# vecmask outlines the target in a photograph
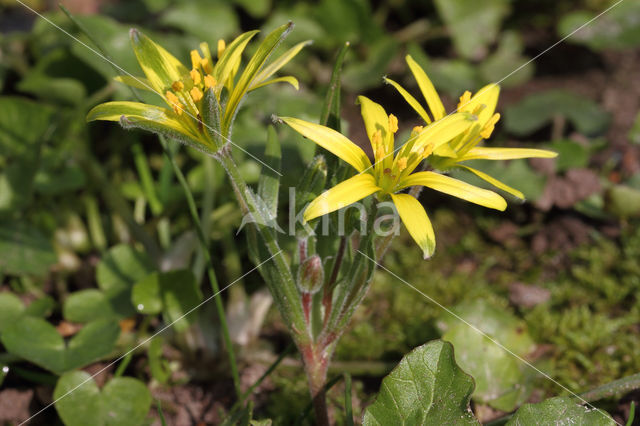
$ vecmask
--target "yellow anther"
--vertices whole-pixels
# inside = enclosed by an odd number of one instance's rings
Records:
[[[402,172],[407,166],[407,157],[402,157],[397,160],[397,167],[399,172]]]
[[[184,84],[180,81],[174,81],[171,86],[172,90],[176,92],[181,91],[184,89]]]
[[[495,124],[499,121],[500,117],[500,113],[496,113],[489,119],[485,125],[480,133],[481,137],[485,139],[488,139],[491,135],[495,127]]]
[[[464,110],[466,105],[470,102],[471,98],[471,92],[469,91],[465,91],[461,97],[459,98],[460,102],[459,102],[457,107],[458,111]]]
[[[173,93],[169,91],[167,91],[165,95],[166,98],[169,103],[172,107],[174,111],[177,115],[181,115],[183,111],[179,100],[177,96]]]
[[[192,64],[192,68],[197,69],[199,66],[202,60],[202,59],[198,51],[196,50],[191,50],[190,55]]]
[[[375,159],[377,163],[385,158],[385,153],[384,149],[380,146],[376,149],[375,154]]]
[[[223,54],[226,47],[226,44],[224,40],[223,39],[219,39],[217,45],[217,54],[219,59]]]
[[[422,158],[427,158],[433,152],[434,146],[434,145],[430,143],[423,148],[422,153]]]
[[[398,119],[392,114],[390,114],[389,117],[389,129],[392,133],[396,133],[398,130]]]
[[[213,68],[211,64],[207,58],[200,60],[200,64],[202,68],[205,73],[211,73],[213,72]]]
[[[200,72],[196,69],[195,68],[190,71],[190,75],[193,81],[194,85],[199,85],[201,81],[201,76]]]
[[[423,126],[414,126],[411,133],[411,137],[415,137],[423,130]]]
[[[206,75],[204,78],[204,84],[207,89],[215,87],[217,83],[214,77],[210,75]]]
[[[190,92],[190,94],[194,102],[198,102],[201,98],[202,100],[203,95],[202,91],[198,88],[197,87],[193,87]]]

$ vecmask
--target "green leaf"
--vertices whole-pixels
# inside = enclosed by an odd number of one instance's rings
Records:
[[[640,145],[640,114],[639,112],[629,132],[629,139],[631,143],[638,145]]]
[[[111,380],[100,390],[89,374],[83,371],[73,371],[60,377],[54,391],[53,398],[57,400],[55,407],[66,426],[80,426],[89,424],[99,426],[137,426],[144,423],[152,402],[151,395],[145,384],[136,379],[128,377],[118,377]]]
[[[112,318],[120,318],[113,309],[109,300],[103,291],[95,289],[79,290],[71,294],[65,301],[63,307],[63,315],[66,320],[73,322],[84,323],[89,322],[95,319]]]
[[[562,172],[572,168],[582,168],[587,167],[590,159],[590,153],[588,148],[581,144],[570,140],[559,140],[549,143],[549,149],[558,153],[558,157],[555,159],[556,169],[557,171]]]
[[[532,77],[535,69],[534,63],[530,63],[521,68],[519,68],[530,60],[522,54],[524,48],[524,44],[520,35],[514,31],[505,31],[501,37],[500,43],[496,51],[480,64],[479,69],[480,75],[485,82],[495,82],[501,80],[501,85],[505,87],[513,87],[524,83]],[[518,71],[512,74],[514,70]],[[508,74],[508,78],[504,79]]]
[[[472,66],[468,61],[457,59],[430,59],[417,43],[409,43],[407,51],[421,67],[425,70],[437,89],[450,95],[451,97],[456,98],[466,90],[480,86],[481,82],[476,67]]]
[[[13,322],[15,322],[23,313],[25,308],[21,300],[17,296],[10,292],[2,292],[0,295],[0,333]]]
[[[527,399],[532,389],[530,382],[534,375],[529,367],[486,337],[446,312],[439,322],[438,326],[446,331],[441,338],[452,343],[456,349],[456,357],[460,367],[473,376],[477,384],[472,398],[503,411],[511,411]],[[475,302],[462,304],[453,309],[456,314],[522,358],[534,348],[534,344],[526,329],[525,323],[503,310],[491,306],[480,300]]]
[[[55,301],[49,296],[45,296],[30,303],[26,308],[18,296],[10,292],[2,292],[0,295],[0,332],[14,323],[20,320],[23,316],[44,317],[50,314],[55,306]]]
[[[479,424],[473,416],[469,408],[469,400],[474,387],[473,379],[462,371],[455,362],[451,343],[436,340],[415,349],[404,357],[397,367],[383,380],[380,391],[374,403],[366,409],[363,420],[363,425],[408,425]]]
[[[266,146],[265,151],[265,161],[269,168],[264,168],[260,174],[258,186],[258,194],[265,203],[271,217],[275,218],[277,216],[278,198],[280,182],[280,175],[275,172],[280,171],[281,161],[281,150],[280,145],[276,131],[273,126],[269,126]]]
[[[602,426],[615,425],[616,423],[609,414],[603,411],[597,411],[574,403],[570,397],[555,397],[536,404],[526,404],[519,408],[512,418],[507,422],[507,426],[518,426],[546,424],[565,425],[563,424],[579,425]]]
[[[37,62],[36,66],[30,70],[18,84],[18,90],[32,94],[44,100],[60,103],[69,106],[74,106],[78,105],[86,99],[86,91],[85,87],[80,80],[83,76],[78,74],[79,65],[84,65],[75,58],[71,56],[69,51],[61,48],[55,50]],[[87,71],[86,66],[83,71]],[[64,77],[58,74],[66,75]]]
[[[186,34],[191,34],[203,41],[212,42],[229,37],[238,31],[239,27],[238,19],[236,14],[230,5],[225,2],[218,2],[207,0],[193,1],[176,3],[164,14],[160,17],[160,23],[169,26],[183,30]]]
[[[26,274],[40,276],[44,276],[52,265],[58,260],[49,239],[44,237],[38,230],[22,221],[20,222],[10,222],[0,223],[0,272],[7,274],[12,274],[17,275]]]
[[[117,314],[124,316],[129,316],[134,314],[135,310],[131,304],[131,290],[134,284],[151,273],[155,269],[153,264],[149,257],[143,252],[137,250],[126,244],[122,244],[113,247],[109,250],[97,265],[96,276],[99,288],[103,291]]]
[[[136,284],[133,288],[131,299],[138,311],[147,314],[156,314],[162,311],[164,320],[168,324],[177,321],[173,326],[179,331],[184,331],[196,320],[196,311],[182,318],[186,313],[196,307],[203,298],[193,273],[189,270],[176,270],[168,272],[156,272],[147,276]]]
[[[637,22],[640,18],[640,4],[636,2],[623,1],[569,37],[568,41],[575,43],[584,44],[595,50],[616,49],[621,50],[640,46],[640,27]],[[568,14],[561,19],[558,25],[559,36],[565,37],[597,16],[595,12],[577,11]],[[602,2],[603,10],[607,2]],[[612,6],[614,1],[610,1]]]
[[[270,11],[272,4],[272,0],[234,0],[234,3],[240,5],[248,13],[254,18],[261,18],[265,16]]]
[[[474,0],[436,0],[435,4],[439,14],[449,31],[456,49],[459,54],[468,59],[477,60],[486,56],[489,44],[494,43],[502,21],[509,11],[509,0],[485,0],[480,4]]]
[[[150,342],[147,352],[149,367],[152,377],[159,382],[165,384],[167,383],[171,375],[171,369],[168,361],[163,358],[163,340],[159,335]]]
[[[578,131],[586,135],[595,135],[603,132],[609,126],[610,115],[596,103],[588,99],[565,90],[551,90],[530,95],[523,100],[505,109],[505,128],[510,132],[516,135],[528,135],[548,124],[556,116],[566,117],[576,127]]]
[[[615,185],[608,189],[605,195],[605,209],[617,217],[622,219],[626,219],[640,217],[640,190],[631,187],[626,185]]]
[[[54,128],[56,121],[52,119],[54,113],[53,109],[40,103],[33,102],[22,98],[0,97],[0,151],[0,158],[5,166],[4,170],[0,171],[0,213],[17,210],[25,207],[30,199],[33,187],[33,181],[39,165],[41,147],[45,140],[46,133]]]
[[[343,63],[350,44],[346,42],[341,47],[337,54],[330,81],[325,98],[321,115],[320,124],[326,126],[333,128],[334,130],[341,131],[340,127],[341,87],[341,79]]]
[[[5,328],[0,338],[9,353],[16,355],[57,374],[87,365],[109,354],[113,349],[120,332],[120,327],[116,321],[98,320],[88,324],[79,331],[69,342],[67,346],[55,327],[43,319],[26,316]]]

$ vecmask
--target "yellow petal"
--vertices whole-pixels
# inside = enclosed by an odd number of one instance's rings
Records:
[[[389,128],[389,118],[384,109],[381,105],[371,100],[364,96],[358,96],[357,99],[361,106],[361,114],[366,127],[366,131],[370,141],[373,142],[374,135],[377,131],[381,132],[382,139],[389,153],[390,151],[387,143],[390,135]],[[372,147],[375,153],[377,147],[372,144]]]
[[[312,43],[310,40],[306,40],[297,44],[266,66],[255,76],[252,84],[250,90],[257,88],[257,86],[263,86],[262,82],[264,82],[290,61],[306,46]]]
[[[271,84],[283,82],[292,85],[297,91],[299,88],[299,82],[295,77],[291,76],[283,76],[264,81],[259,84],[253,84],[249,90],[252,91],[257,89]]]
[[[140,77],[125,75],[121,75],[123,76],[118,76],[114,77],[114,80],[127,85],[138,89],[143,90],[154,92],[155,91],[148,80],[144,77]]]
[[[415,98],[406,90],[400,85],[396,82],[392,80],[385,77],[384,80],[387,83],[392,85],[403,97],[407,102],[418,114],[425,122],[425,123],[430,124],[432,121],[425,110]]]
[[[143,121],[153,123],[157,129],[163,128],[168,131],[180,134],[187,138],[198,141],[199,137],[181,123],[168,109],[136,102],[122,101],[102,103],[90,110],[86,118],[87,121],[101,120],[108,121],[120,121],[122,117],[132,120]]]
[[[409,175],[399,183],[400,189],[416,185],[422,185],[433,189],[465,200],[482,206],[499,210],[505,210],[507,205],[505,200],[495,192],[476,187],[456,179],[433,172],[424,171]]]
[[[450,114],[449,115],[425,127],[418,135],[413,146],[414,151],[423,149],[427,145],[433,145],[434,150],[451,140],[468,129],[472,125],[476,123],[476,117],[466,112]]]
[[[366,173],[360,173],[342,182],[330,189],[324,192],[310,203],[304,213],[304,220],[308,221],[342,208],[354,203],[380,190],[380,188],[376,185],[374,177],[370,174]]]
[[[434,119],[434,120],[438,120],[442,118],[446,115],[445,109],[432,83],[425,72],[409,54],[406,58],[407,63],[417,82],[428,105]]]
[[[555,152],[547,150],[522,148],[501,148],[479,147],[475,147],[463,156],[460,161],[480,159],[493,160],[504,160],[528,158],[553,158],[559,155]]]
[[[455,150],[453,150],[449,144],[442,144],[435,150],[434,150],[433,154],[438,156],[452,158],[457,158],[457,154]]]
[[[160,93],[164,93],[165,89],[171,86],[173,82],[181,79],[188,71],[174,56],[140,32],[134,29],[130,31],[131,40],[136,57],[149,82],[156,92]]]
[[[295,118],[283,117],[282,120],[298,132],[351,165],[359,172],[361,172],[371,167],[371,163],[363,150],[339,132],[327,127]]]
[[[520,199],[525,200],[524,194],[520,191],[514,188],[509,186],[487,174],[478,170],[464,165],[458,164],[457,166],[473,173],[480,178],[484,180],[497,188],[509,193]]]
[[[469,101],[464,104],[460,105],[459,111],[467,111],[473,113],[476,109],[482,105],[485,105],[483,109],[478,113],[478,123],[482,126],[493,116],[497,103],[500,91],[500,86],[492,83],[481,88]]]
[[[395,205],[399,215],[409,233],[423,251],[423,256],[425,259],[430,257],[435,251],[435,236],[433,228],[425,210],[418,200],[409,194],[390,194]]]

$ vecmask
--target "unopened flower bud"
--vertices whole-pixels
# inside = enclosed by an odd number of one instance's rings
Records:
[[[324,282],[324,271],[321,258],[317,255],[313,255],[305,260],[299,267],[297,277],[297,285],[299,290],[303,293],[308,293],[313,294],[320,290]]]

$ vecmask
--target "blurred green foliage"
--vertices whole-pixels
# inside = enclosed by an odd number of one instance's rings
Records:
[[[517,95],[500,108],[505,113],[495,139],[553,149],[561,154],[549,171],[523,160],[474,166],[522,190],[530,202],[540,199],[548,183],[574,169],[591,168],[603,186],[575,207],[542,212],[530,204],[512,205],[503,216],[474,211],[475,225],[462,212],[462,203],[444,205],[430,193],[424,197],[442,245],[434,259],[426,262],[408,247],[405,236],[395,241],[384,265],[446,307],[455,307],[473,323],[498,316],[508,331],[481,329],[501,341],[518,329],[528,345],[511,348],[518,339],[507,337],[508,346],[523,357],[541,351],[534,364],[575,392],[640,370],[638,334],[640,258],[640,174],[619,173],[621,178],[610,178],[620,167],[622,153],[611,153],[609,128],[614,121],[602,104],[566,88],[524,91],[528,84],[553,72],[525,62],[614,3],[607,0],[583,0],[572,2],[491,0],[481,3],[469,0],[417,1],[320,0],[316,2],[256,0],[212,1],[139,0],[104,3],[101,14],[76,17],[108,51],[109,60],[135,75],[141,73],[129,44],[128,29],[135,25],[187,63],[189,50],[205,39],[213,46],[218,38],[229,39],[244,30],[260,28],[264,33],[290,20],[297,26],[281,49],[310,38],[315,42],[285,69],[300,79],[302,90],[269,87],[250,96],[235,123],[234,142],[261,159],[272,113],[317,121],[337,48],[351,42],[343,77],[345,133],[359,132],[350,125],[354,96],[364,93],[399,107],[390,90],[382,86],[382,75],[394,73],[402,84],[417,91],[403,66],[407,52],[428,71],[437,89],[447,95],[452,106],[464,90],[475,90],[494,80]],[[133,100],[131,90],[113,82],[114,66],[42,19],[35,19],[12,0],[2,1],[0,8],[19,18],[0,35],[0,338],[4,352],[0,365],[61,374],[54,396],[86,376],[77,370],[99,360],[113,359],[155,328],[177,318],[207,295],[203,281],[204,263],[186,210],[184,195],[155,137],[102,124],[85,125],[87,109],[107,99]],[[335,353],[338,361],[373,361],[385,367],[424,342],[441,337],[454,341],[459,364],[478,380],[474,400],[507,411],[522,403],[533,387],[558,394],[552,383],[530,377],[530,372],[458,323],[443,329],[443,312],[386,272],[378,272],[371,291]],[[197,201],[221,281],[229,282],[242,274],[248,253],[234,234],[241,220],[222,170],[198,153],[169,145]],[[93,381],[86,392],[55,406],[66,425],[78,424],[76,407],[117,406],[117,416],[137,425],[152,406],[143,381],[152,377],[160,383],[172,383],[167,357],[160,343],[147,350],[151,372],[134,371],[139,379],[115,377],[100,391]],[[563,51],[592,58],[586,69],[602,69],[602,54],[640,47],[640,5],[628,0],[567,40],[576,51]],[[305,379],[297,371],[285,370],[270,376],[275,389],[257,411],[281,424],[295,420],[308,403]],[[187,361],[203,353],[219,362],[215,374],[225,375],[218,337],[210,315],[203,318],[187,318],[163,344],[179,348]],[[559,215],[578,216],[590,229],[588,243],[563,254],[553,250],[533,254],[530,239]],[[292,186],[314,154],[313,146],[276,126],[283,151],[283,186]],[[550,290],[549,300],[530,308],[509,301],[510,284],[521,282]],[[54,23],[95,50],[91,40],[59,11],[46,11],[44,2],[28,1]],[[487,237],[504,219],[518,224],[517,243],[495,242]],[[245,180],[256,184],[262,175],[259,163],[236,149]],[[113,391],[121,386],[138,390],[139,410],[131,413]],[[54,326],[66,322],[85,326],[66,342]],[[640,115],[634,110],[635,124],[623,131],[631,144],[640,144]],[[356,379],[356,396],[367,403],[378,388]],[[480,347],[485,350],[486,372],[464,356]],[[562,72],[581,78],[582,67],[563,57]],[[3,372],[0,382],[33,381],[33,376]],[[251,275],[242,281],[249,295],[263,284]],[[596,230],[613,224],[621,235],[613,239]],[[159,97],[136,91],[146,103],[161,103]],[[417,117],[401,109],[397,116],[409,123]],[[344,408],[336,392],[329,394],[333,407]],[[476,301],[483,301],[482,316],[473,315]],[[197,378],[199,366],[184,369]],[[134,318],[133,331],[124,325]],[[276,320],[266,325],[277,330]],[[511,391],[519,383],[521,393]]]

